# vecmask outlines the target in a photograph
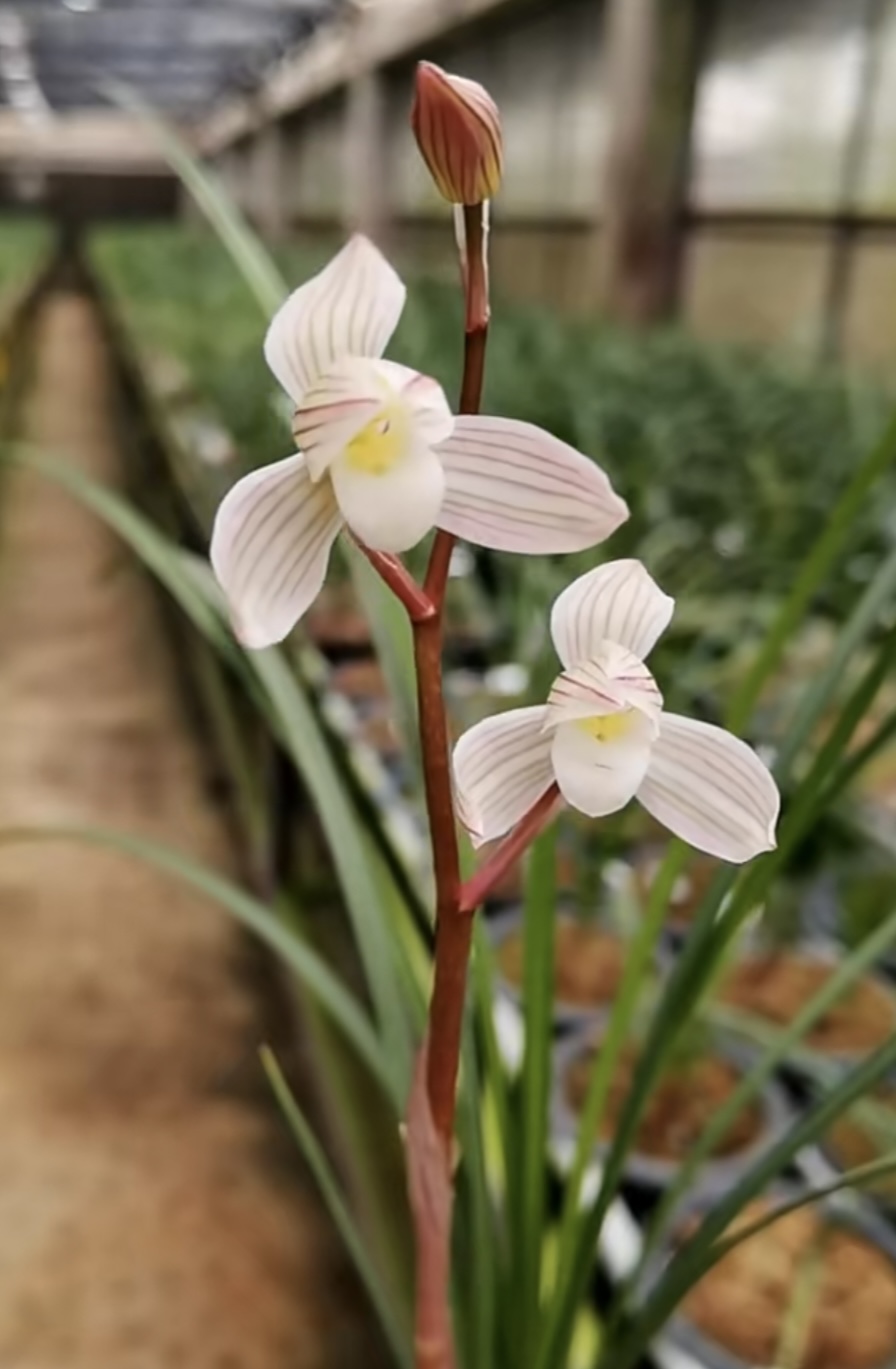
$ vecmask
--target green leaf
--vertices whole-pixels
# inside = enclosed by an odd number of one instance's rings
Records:
[[[880,438],[857,469],[826,522],[821,535],[813,545],[789,594],[782,604],[777,617],[752,667],[744,676],[728,712],[728,726],[738,733],[747,725],[764,683],[781,658],[786,647],[805,616],[813,597],[833,568],[839,555],[849,543],[860,511],[880,476],[891,467],[896,457],[896,416],[894,416]]]
[[[316,1180],[334,1224],[339,1232],[371,1300],[396,1361],[404,1369],[412,1369],[414,1360],[410,1328],[404,1326],[368,1256],[362,1236],[355,1224],[338,1181],[318,1140],[301,1110],[273,1053],[267,1046],[260,1051],[263,1066],[288,1124]]]
[[[785,1030],[772,1033],[773,1041],[742,1079],[734,1091],[710,1121],[684,1161],[674,1181],[665,1192],[647,1226],[641,1265],[646,1261],[669,1214],[686,1194],[701,1164],[719,1145],[737,1118],[756,1096],[775,1072],[824,1015],[839,1001],[896,941],[896,910],[873,933],[843,958],[827,981],[798,1012]],[[637,1270],[630,1282],[634,1285],[638,1276]]]
[[[556,893],[556,827],[552,824],[533,845],[527,874],[523,923],[524,951],[523,986],[524,1048],[521,1083],[521,1118],[519,1132],[519,1187],[516,1201],[514,1247],[517,1262],[516,1289],[520,1364],[534,1361],[540,1310],[541,1272],[546,1196],[546,1166],[554,988],[554,948]]]
[[[620,1342],[608,1346],[598,1369],[633,1369],[651,1340],[690,1289],[715,1262],[718,1256],[715,1243],[744,1206],[761,1192],[793,1159],[802,1148],[815,1142],[850,1104],[874,1087],[896,1064],[896,1038],[893,1038],[849,1073],[831,1092],[794,1123],[788,1132],[760,1158],[738,1182],[713,1205],[695,1234],[674,1255],[655,1288],[638,1311],[636,1322]]]
[[[141,120],[179,178],[228,250],[254,296],[263,314],[268,317],[278,308],[288,293],[288,287],[272,258],[230,197],[220,180],[206,169],[170,124],[160,117],[133,86],[114,80],[106,80],[102,86],[112,101]]]

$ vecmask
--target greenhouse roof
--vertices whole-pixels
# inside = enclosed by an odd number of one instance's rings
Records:
[[[270,65],[309,36],[321,20],[342,9],[344,0],[18,0],[0,5],[0,103],[20,109],[70,110],[104,104],[103,82],[111,79],[129,84],[156,107],[187,115],[206,110],[224,94],[251,89]]]

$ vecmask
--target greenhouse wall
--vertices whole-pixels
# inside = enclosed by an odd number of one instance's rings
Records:
[[[885,365],[896,355],[896,269],[888,249],[896,229],[896,94],[896,0],[805,0],[797,6],[774,0],[720,0],[702,68],[692,132],[681,314],[690,326],[707,335],[812,348],[830,332],[836,348],[856,361]],[[604,5],[588,0],[556,0],[550,5],[501,5],[459,33],[451,29],[426,46],[426,56],[475,78],[486,79],[502,110],[507,158],[506,186],[494,210],[496,288],[570,310],[594,311],[598,300],[601,213],[610,120]],[[328,88],[306,106],[291,110],[284,124],[287,147],[286,173],[280,176],[284,221],[296,229],[328,232],[379,218],[398,254],[422,269],[453,269],[441,229],[444,211],[415,154],[407,119],[411,66],[419,52],[411,48],[359,79],[357,55],[332,72]],[[362,122],[367,153],[352,156],[349,87],[360,79],[376,82],[382,117]],[[215,154],[231,183],[237,182],[245,207],[262,220],[251,175],[234,169],[234,148],[222,147]],[[356,176],[343,176],[343,168],[369,164],[372,133],[382,143],[374,189],[359,195]]]

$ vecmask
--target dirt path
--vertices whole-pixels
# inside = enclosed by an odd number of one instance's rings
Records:
[[[298,1185],[278,1120],[249,1088],[261,1026],[239,935],[221,914],[154,873],[101,851],[57,846],[0,850],[0,1369],[349,1369],[365,1356],[353,1285],[314,1196]],[[183,719],[149,588],[111,535],[62,493],[37,477],[18,472],[2,487],[0,533],[0,822],[95,821],[149,834],[227,869],[227,831],[204,790],[200,758]],[[114,481],[118,462],[103,341],[87,301],[64,293],[51,296],[39,316],[36,372],[21,424],[27,438],[65,452],[89,474]]]

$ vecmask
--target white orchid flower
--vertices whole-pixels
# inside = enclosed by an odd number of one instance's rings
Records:
[[[460,737],[453,755],[459,815],[477,846],[508,832],[555,782],[567,803],[592,818],[614,813],[635,797],[666,828],[698,849],[729,862],[741,863],[774,846],[780,799],[774,780],[753,749],[720,727],[664,712],[662,696],[644,660],[671,619],[675,601],[661,591],[638,560],[621,560],[598,567],[572,583],[555,601],[551,617],[551,634],[563,666],[545,705],[513,710],[484,720]]]
[[[434,527],[493,549],[539,554],[580,550],[604,540],[629,514],[604,474],[590,459],[531,424],[492,417],[454,417],[437,382],[381,357],[402,313],[406,291],[399,277],[369,240],[356,235],[319,275],[295,291],[274,317],[264,343],[267,363],[296,406],[293,432],[301,452],[248,474],[229,491],[217,512],[211,546],[212,566],[227,597],[238,636],[250,648],[281,641],[310,605],[323,584],[332,544],[345,524],[368,547],[390,553],[407,551]]]

